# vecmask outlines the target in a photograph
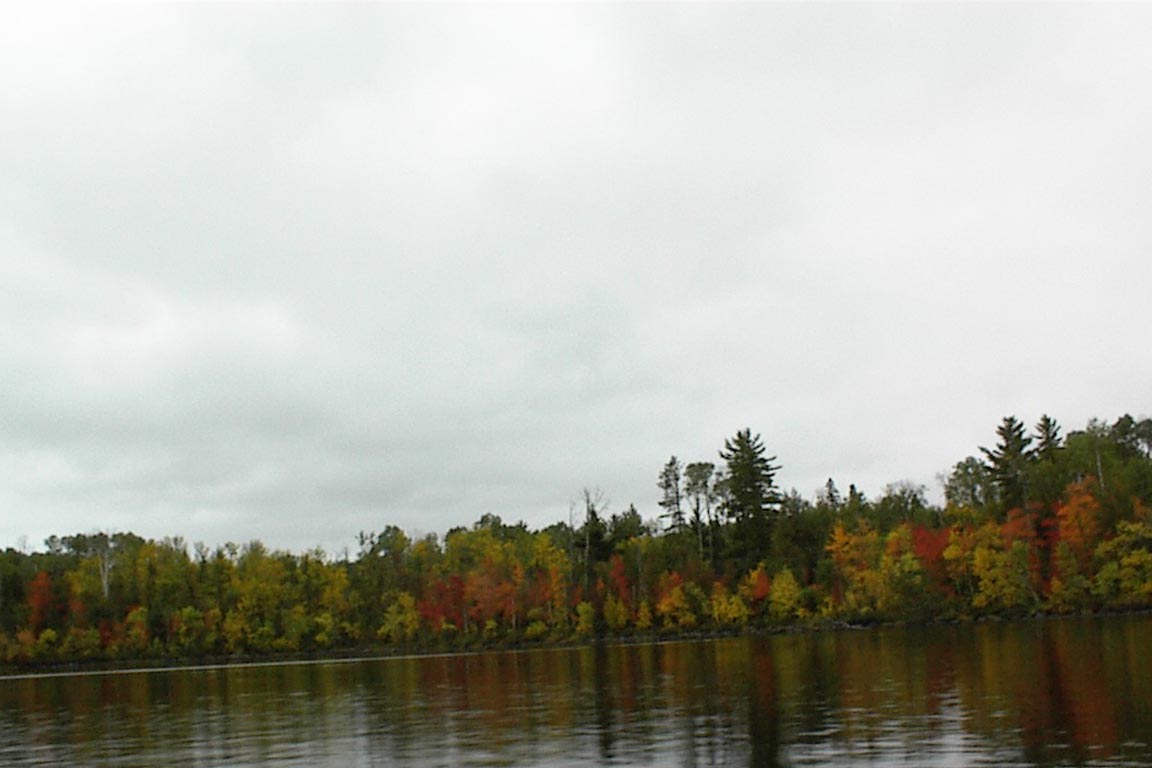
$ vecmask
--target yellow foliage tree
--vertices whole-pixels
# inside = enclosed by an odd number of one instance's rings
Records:
[[[398,593],[385,612],[384,619],[376,634],[378,639],[396,644],[405,644],[414,639],[420,628],[420,618],[415,599],[410,593],[402,591]]]
[[[853,617],[868,617],[876,614],[882,591],[882,578],[878,569],[881,551],[879,534],[866,523],[862,522],[856,532],[849,531],[842,523],[837,523],[830,536],[826,549],[834,564],[837,577],[837,589],[841,597],[841,611]]]
[[[621,600],[613,594],[609,594],[605,599],[603,608],[603,612],[606,624],[609,630],[615,633],[619,633],[626,628],[628,621],[628,612],[627,608]]]
[[[790,569],[785,568],[780,571],[772,581],[769,599],[771,615],[775,620],[785,622],[797,617],[800,611],[803,591],[801,586]]]
[[[1032,591],[1028,547],[1023,541],[1016,541],[1009,548],[980,545],[973,553],[973,571],[978,581],[977,591],[972,600],[973,607],[1012,613],[1028,608],[1036,602],[1036,594]]]
[[[578,635],[585,637],[592,637],[595,633],[595,608],[589,601],[581,601],[576,608],[577,619],[576,626],[576,631]]]
[[[879,612],[889,616],[913,616],[928,610],[928,595],[923,567],[914,550],[912,530],[909,524],[905,523],[892,530],[885,539],[884,553],[880,560],[876,599],[876,605]]]
[[[126,653],[136,656],[143,655],[149,649],[150,637],[148,626],[148,610],[141,606],[130,611],[125,619],[124,626],[124,636],[121,647]]]
[[[636,629],[642,632],[649,630],[652,626],[652,613],[649,604],[647,600],[642,600],[638,608],[635,623]]]
[[[714,623],[718,626],[742,627],[746,626],[749,618],[749,608],[739,594],[729,594],[722,582],[716,581],[713,585],[710,601],[711,614]]]
[[[1127,608],[1152,606],[1152,523],[1139,520],[1118,522],[1115,537],[1097,546],[1096,557],[1102,565],[1094,580],[1094,592],[1110,606]]]

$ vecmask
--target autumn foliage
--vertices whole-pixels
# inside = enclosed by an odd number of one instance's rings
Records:
[[[896,484],[871,501],[853,487],[844,498],[830,481],[813,502],[770,488],[753,508],[746,499],[733,501],[707,464],[693,462],[692,515],[672,513],[666,531],[631,508],[611,515],[588,493],[582,525],[556,524],[539,531],[486,514],[473,525],[414,540],[393,526],[359,536],[359,552],[335,558],[315,549],[301,554],[269,550],[261,543],[188,546],[182,539],[146,540],[131,534],[88,534],[49,539],[44,552],[0,551],[0,661],[16,664],[74,660],[302,653],[379,647],[459,649],[514,643],[567,642],[599,636],[662,635],[829,623],[966,618],[1152,607],[1152,464],[1146,443],[1096,422],[1062,441],[1049,420],[1043,450],[1031,453],[1017,425],[1001,428],[1005,443],[987,451],[989,466],[971,457],[959,463],[946,485],[946,504],[935,507],[915,485]],[[671,461],[660,475],[664,485],[678,481]]]

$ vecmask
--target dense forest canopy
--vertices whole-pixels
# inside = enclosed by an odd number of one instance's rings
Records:
[[[472,525],[415,539],[393,526],[358,534],[355,556],[269,551],[258,541],[212,547],[175,538],[149,541],[130,533],[91,533],[49,538],[43,552],[0,552],[0,661],[11,663],[310,652],[359,647],[460,648],[497,644],[823,623],[951,619],[1152,607],[1152,420],[1123,416],[1112,423],[1096,420],[1068,434],[1047,414],[1030,429],[1010,415],[995,429],[996,442],[959,461],[943,476],[944,506],[929,503],[924,486],[895,482],[872,500],[850,485],[844,494],[832,479],[812,501],[776,486],[777,459],[749,428],[727,439],[717,454],[684,464],[675,456],[654,472],[662,508],[656,520],[645,521],[634,506],[611,512],[598,492],[584,490],[578,524],[559,522],[537,532],[488,513]]]

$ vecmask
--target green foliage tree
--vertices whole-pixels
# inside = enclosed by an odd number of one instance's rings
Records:
[[[646,535],[647,529],[639,513],[633,505],[629,505],[628,509],[620,513],[614,513],[610,516],[608,524],[608,545],[611,550],[615,551],[632,539]]]
[[[1111,425],[1096,419],[1090,420],[1085,430],[1070,432],[1066,440],[1063,459],[1066,469],[1066,482],[1077,482],[1093,476],[1097,484],[1097,497],[1102,507],[1101,522],[1104,530],[1111,530],[1117,522],[1133,515],[1133,499],[1146,500],[1152,495],[1152,460],[1144,452],[1139,439],[1133,436],[1141,424],[1130,417],[1122,417]]]
[[[821,503],[813,505],[802,498],[794,489],[782,497],[779,515],[775,521],[769,559],[775,568],[786,568],[799,575],[806,585],[815,579],[819,564],[824,555],[824,547],[832,528],[836,514],[833,508]]]
[[[994,478],[988,466],[974,456],[969,456],[954,465],[944,484],[945,499],[949,507],[985,510],[997,500],[997,494]]]
[[[672,456],[662,469],[657,483],[661,493],[659,504],[664,511],[660,517],[666,520],[668,530],[678,533],[684,529],[686,524],[682,507],[682,500],[681,465],[676,457]]]
[[[1083,610],[1089,607],[1089,601],[1091,594],[1091,582],[1082,572],[1077,556],[1066,542],[1058,542],[1052,558],[1052,573],[1046,598],[1046,609],[1055,613],[1068,613]]]
[[[582,567],[580,582],[586,595],[592,585],[595,568],[598,563],[606,562],[612,551],[610,542],[607,535],[607,527],[603,519],[603,514],[606,503],[600,491],[592,491],[586,488],[583,492],[584,523],[575,536],[575,548],[579,553]]]
[[[1147,457],[1149,448],[1149,437],[1152,432],[1152,420],[1146,419],[1139,421],[1135,419],[1129,414],[1125,414],[1116,420],[1109,430],[1110,436],[1121,457],[1126,460],[1141,456]]]
[[[1096,552],[1097,560],[1102,564],[1095,578],[1094,593],[1112,608],[1145,608],[1152,605],[1152,524],[1147,520],[1121,521],[1113,538],[1099,545]]]
[[[1062,497],[1064,489],[1070,481],[1065,463],[1063,439],[1060,434],[1061,428],[1054,419],[1045,414],[1040,419],[1034,428],[1036,448],[1033,454],[1034,459],[1027,468],[1026,480],[1030,499],[1038,504],[1042,515],[1050,517]]]
[[[701,560],[705,560],[705,543],[708,547],[708,560],[715,561],[713,505],[715,501],[714,475],[715,465],[709,462],[694,462],[687,465],[684,471],[685,493],[690,505],[692,527],[697,536],[698,552]]]
[[[1023,423],[1014,416],[1006,416],[997,430],[999,441],[993,449],[982,447],[980,449],[987,459],[992,477],[998,491],[999,498],[1003,511],[1024,507],[1027,498],[1026,479],[1026,470],[1032,458],[1030,447],[1033,438],[1026,435]]]
[[[887,485],[882,496],[871,505],[868,516],[872,526],[882,533],[886,533],[904,523],[926,523],[938,524],[940,520],[939,512],[931,508],[926,499],[926,488],[922,485],[907,481]]]
[[[725,512],[732,521],[732,536],[730,547],[734,556],[745,568],[750,567],[768,553],[771,543],[773,518],[780,500],[774,482],[775,473],[781,468],[774,463],[776,456],[768,456],[760,436],[754,435],[746,428],[725,441],[724,448],[719,454],[727,469],[725,483]]]
[[[83,556],[91,559],[99,578],[102,599],[106,601],[110,596],[110,586],[111,572],[116,560],[117,539],[104,531],[89,535],[80,534],[62,538],[66,548]]]
[[[408,560],[413,544],[400,528],[389,525],[379,532],[361,532],[358,537],[359,554],[350,572],[351,582],[364,597],[361,620],[366,630],[379,626],[387,606],[384,601],[384,597],[399,590],[411,592],[415,589]]]
[[[1038,460],[1053,462],[1058,458],[1062,446],[1061,429],[1057,422],[1047,414],[1043,414],[1034,428],[1036,445],[1035,456]]]

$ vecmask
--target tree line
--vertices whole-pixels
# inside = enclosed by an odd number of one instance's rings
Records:
[[[95,659],[187,658],[376,648],[458,649],[515,643],[570,642],[602,636],[649,636],[830,623],[950,620],[1152,607],[1152,420],[1124,416],[1111,423],[1095,420],[1065,436],[1056,420],[1044,415],[1031,430],[1013,415],[1002,419],[992,447],[981,447],[942,475],[944,505],[929,503],[924,486],[895,482],[872,500],[850,485],[845,495],[831,478],[812,500],[776,486],[779,463],[749,428],[725,440],[714,461],[669,459],[656,474],[660,513],[648,521],[633,506],[611,513],[600,493],[585,489],[578,503],[579,519],[534,530],[487,513],[472,525],[414,539],[395,526],[358,534],[356,554],[334,558],[317,549],[301,553],[271,551],[258,541],[212,547],[175,538],[148,540],[130,533],[92,533],[48,538],[43,552],[0,552],[0,662],[37,664]]]

